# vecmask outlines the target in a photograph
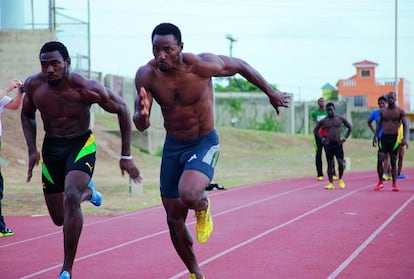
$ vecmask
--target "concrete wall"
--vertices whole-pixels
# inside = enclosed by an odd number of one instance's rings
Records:
[[[163,127],[163,120],[160,106],[155,102],[153,102],[150,120],[151,126],[146,131],[142,132],[137,131],[133,123],[132,126],[132,139],[131,143],[141,149],[151,154],[161,153],[166,133]],[[120,95],[124,100],[128,107],[132,118],[134,111],[136,92],[134,81],[132,78],[127,78],[109,74],[103,77],[102,83],[116,94]],[[106,113],[103,109],[98,106],[94,106],[94,113]],[[117,130],[112,132],[118,132]]]
[[[36,30],[0,30],[0,59],[1,63],[0,80],[0,87],[4,87],[10,79],[15,78],[24,79],[29,76],[40,71],[39,52],[42,45],[46,42],[52,40],[56,40],[56,36],[55,32],[47,29],[40,29]]]

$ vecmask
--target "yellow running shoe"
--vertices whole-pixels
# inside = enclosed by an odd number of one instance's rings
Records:
[[[14,231],[13,230],[9,228],[5,228],[4,230],[0,232],[0,237],[12,236],[14,235]]]
[[[336,181],[337,179],[338,181],[338,178],[335,174],[334,176],[333,174],[332,179]]]
[[[197,211],[195,212],[196,216],[197,223],[196,226],[197,238],[200,243],[205,243],[209,238],[213,230],[213,223],[211,214],[210,209],[210,201],[208,197],[207,199],[208,204],[206,210]]]
[[[323,180],[323,176],[318,176],[317,179],[318,181],[322,181]]]
[[[197,279],[196,274],[192,273],[190,273],[189,279]],[[204,275],[202,278],[205,279]]]
[[[345,184],[343,180],[344,179],[339,179],[338,182],[338,186],[342,189],[344,189],[345,188]]]
[[[325,186],[325,189],[329,190],[333,190],[334,188],[334,187],[333,183],[329,183],[329,184]]]

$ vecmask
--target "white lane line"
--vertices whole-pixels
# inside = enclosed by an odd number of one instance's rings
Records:
[[[103,254],[123,247],[128,246],[137,242],[157,236],[168,232],[168,230],[163,230],[165,231],[160,231],[149,235],[126,242],[123,243],[103,250],[80,257],[79,257],[74,261],[75,263],[83,260]],[[34,273],[29,274],[19,278],[22,279],[26,279],[31,278],[62,267],[62,264],[59,264],[46,268],[38,271]]]
[[[287,226],[306,217],[307,216],[312,214],[333,204],[355,193],[367,188],[371,188],[373,185],[369,185],[350,192],[344,195],[315,208],[304,213],[284,223],[280,224],[257,235],[244,241],[225,250],[205,260],[200,263],[200,267],[228,254],[261,238],[267,235]],[[170,279],[177,279],[189,273],[185,270],[169,278]]]
[[[168,230],[163,230],[143,237],[132,240],[128,242],[125,242],[116,246],[112,246],[112,247],[89,254],[75,259],[75,263],[79,261],[87,259],[96,256],[118,249],[135,243],[141,241],[163,234],[168,232]],[[225,214],[236,210],[262,202],[276,198],[288,194],[305,189],[311,187],[310,185],[303,187],[299,188],[285,192],[279,193],[275,195],[243,205],[214,215],[213,217]],[[51,266],[33,273],[27,275],[20,278],[21,279],[26,279],[34,277],[45,273],[61,267],[61,263],[57,265]],[[191,222],[186,223],[188,224],[194,224],[195,221]],[[50,234],[51,235],[54,233]]]
[[[101,220],[94,221],[83,225],[83,228],[98,224],[99,224],[116,221],[116,220],[136,215],[139,215],[156,209],[160,209],[160,206],[156,206],[158,207],[153,207],[137,211],[135,211],[112,217]],[[58,234],[62,234],[62,229],[59,228],[54,232],[49,233],[41,235],[36,237],[28,238],[23,240],[17,241],[2,245],[0,245],[0,249],[8,247],[26,243],[32,241],[49,237]]]
[[[90,223],[84,224],[83,228],[98,224],[110,222],[127,217],[144,214],[150,211],[163,209],[161,205],[157,206],[127,213],[113,217],[102,220],[96,221]],[[314,187],[321,184],[318,181],[317,183],[313,183],[304,187],[299,188],[285,192],[280,193],[262,200],[243,205],[214,215],[214,216],[218,216],[249,206],[253,205],[257,203],[295,192],[300,190]],[[9,243],[8,244],[0,245],[0,249],[8,247],[26,243],[32,241],[34,241],[58,234],[62,233],[62,229],[59,229],[53,232],[39,236],[26,239]],[[257,184],[253,184],[235,188],[228,192],[224,191],[209,194],[218,195],[228,193],[230,194],[235,191],[245,190],[251,188],[260,187],[273,182],[264,182]],[[347,180],[348,181],[352,181],[362,179],[361,175],[360,177],[354,177]],[[275,181],[275,183],[279,183],[279,181]],[[367,177],[363,177],[365,179]],[[196,222],[192,222],[191,224]]]
[[[83,260],[106,253],[144,240],[166,233],[168,233],[168,230],[164,230],[142,237],[102,250],[75,259],[75,263],[76,262]],[[224,211],[214,215],[213,217],[218,216],[232,212],[237,210],[243,208],[257,204],[266,201],[273,199],[305,189],[315,187],[316,185],[320,185],[320,183],[314,183],[309,185],[284,192],[276,194],[272,196],[246,204]],[[353,191],[322,206],[310,211],[283,224],[273,229],[267,233],[263,233],[254,239],[254,240],[262,237],[271,232],[281,228],[298,220],[312,213],[346,197],[365,188],[372,187],[371,185]],[[61,264],[59,264],[43,269],[31,274],[22,277],[19,279],[24,279],[31,278],[38,275],[42,274],[61,267]],[[200,266],[204,265],[232,251],[233,250],[226,252],[227,250],[214,257],[206,260],[200,263]],[[133,212],[115,217],[116,219],[137,214],[137,212]],[[91,222],[89,225],[106,222],[106,220]],[[253,241],[247,241],[242,245],[238,245],[234,250],[247,244]],[[57,233],[61,233],[61,231],[49,234],[52,235]],[[152,210],[159,207],[155,207],[145,211]],[[190,224],[194,224],[195,221],[187,223]],[[357,180],[361,177],[353,179],[348,180]],[[182,275],[187,274],[184,270]],[[41,236],[36,238],[42,238]],[[27,242],[26,240],[21,242]]]
[[[382,232],[401,212],[404,208],[408,206],[408,204],[414,200],[414,195],[413,195],[385,221],[382,225],[369,236],[351,255],[332,273],[328,276],[328,279],[333,279],[337,277],[358,255],[374,240],[376,236]]]

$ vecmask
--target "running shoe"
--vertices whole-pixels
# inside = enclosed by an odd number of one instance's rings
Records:
[[[344,189],[345,188],[345,184],[343,180],[344,179],[339,179],[338,182],[338,186],[342,189]]]
[[[211,183],[204,189],[207,191],[211,191],[215,189],[220,190],[225,190],[227,189],[223,186],[219,184],[215,183]]]
[[[380,191],[383,187],[383,183],[382,182],[378,182],[375,188],[373,189],[376,191]]]
[[[334,187],[333,183],[329,183],[329,184],[325,186],[325,189],[329,190],[333,190],[334,188]]]
[[[59,275],[58,279],[70,279],[71,277],[70,273],[68,271],[64,271]]]
[[[384,181],[388,181],[392,179],[391,178],[388,174],[383,174],[383,179]]]
[[[196,211],[195,213],[197,222],[196,226],[197,238],[200,243],[205,243],[209,238],[213,230],[213,223],[211,214],[210,209],[210,201],[207,197],[207,209],[205,210]]]
[[[197,279],[196,274],[192,273],[190,273],[189,279]],[[202,278],[205,279],[204,275]]]
[[[335,175],[333,175],[332,179],[336,181],[337,179],[338,181],[338,177]]]
[[[392,191],[396,192],[400,191],[399,190],[396,185],[393,185],[392,187]]]
[[[5,228],[4,230],[0,232],[0,237],[12,236],[14,235],[14,231],[13,230],[9,228]]]
[[[406,179],[406,175],[402,174],[398,174],[397,178],[400,179]]]
[[[318,181],[322,181],[323,180],[323,176],[318,176],[317,179]]]
[[[102,203],[102,194],[95,189],[93,180],[91,179],[88,185],[89,188],[91,189],[92,193],[90,201],[93,205],[99,207]]]

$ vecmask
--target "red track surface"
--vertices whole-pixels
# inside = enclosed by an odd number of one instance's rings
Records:
[[[385,182],[383,191],[377,192],[373,190],[377,180],[375,173],[345,173],[346,189],[324,190],[325,182],[316,182],[314,177],[291,179],[234,188],[224,191],[215,191],[210,194],[215,231],[207,244],[195,244],[195,250],[207,279],[241,278],[414,278],[414,169],[404,169],[408,179],[398,181],[400,192],[391,192],[391,182]],[[188,278],[188,273],[175,252],[169,238],[163,208],[159,206],[118,216],[85,216],[85,222],[73,271],[73,278],[135,278]],[[48,216],[32,217],[7,216],[7,224],[15,230],[15,236],[0,238],[0,278],[57,278],[62,263],[63,249],[61,228],[55,227]],[[188,222],[189,229],[194,233],[194,218],[190,216]]]

